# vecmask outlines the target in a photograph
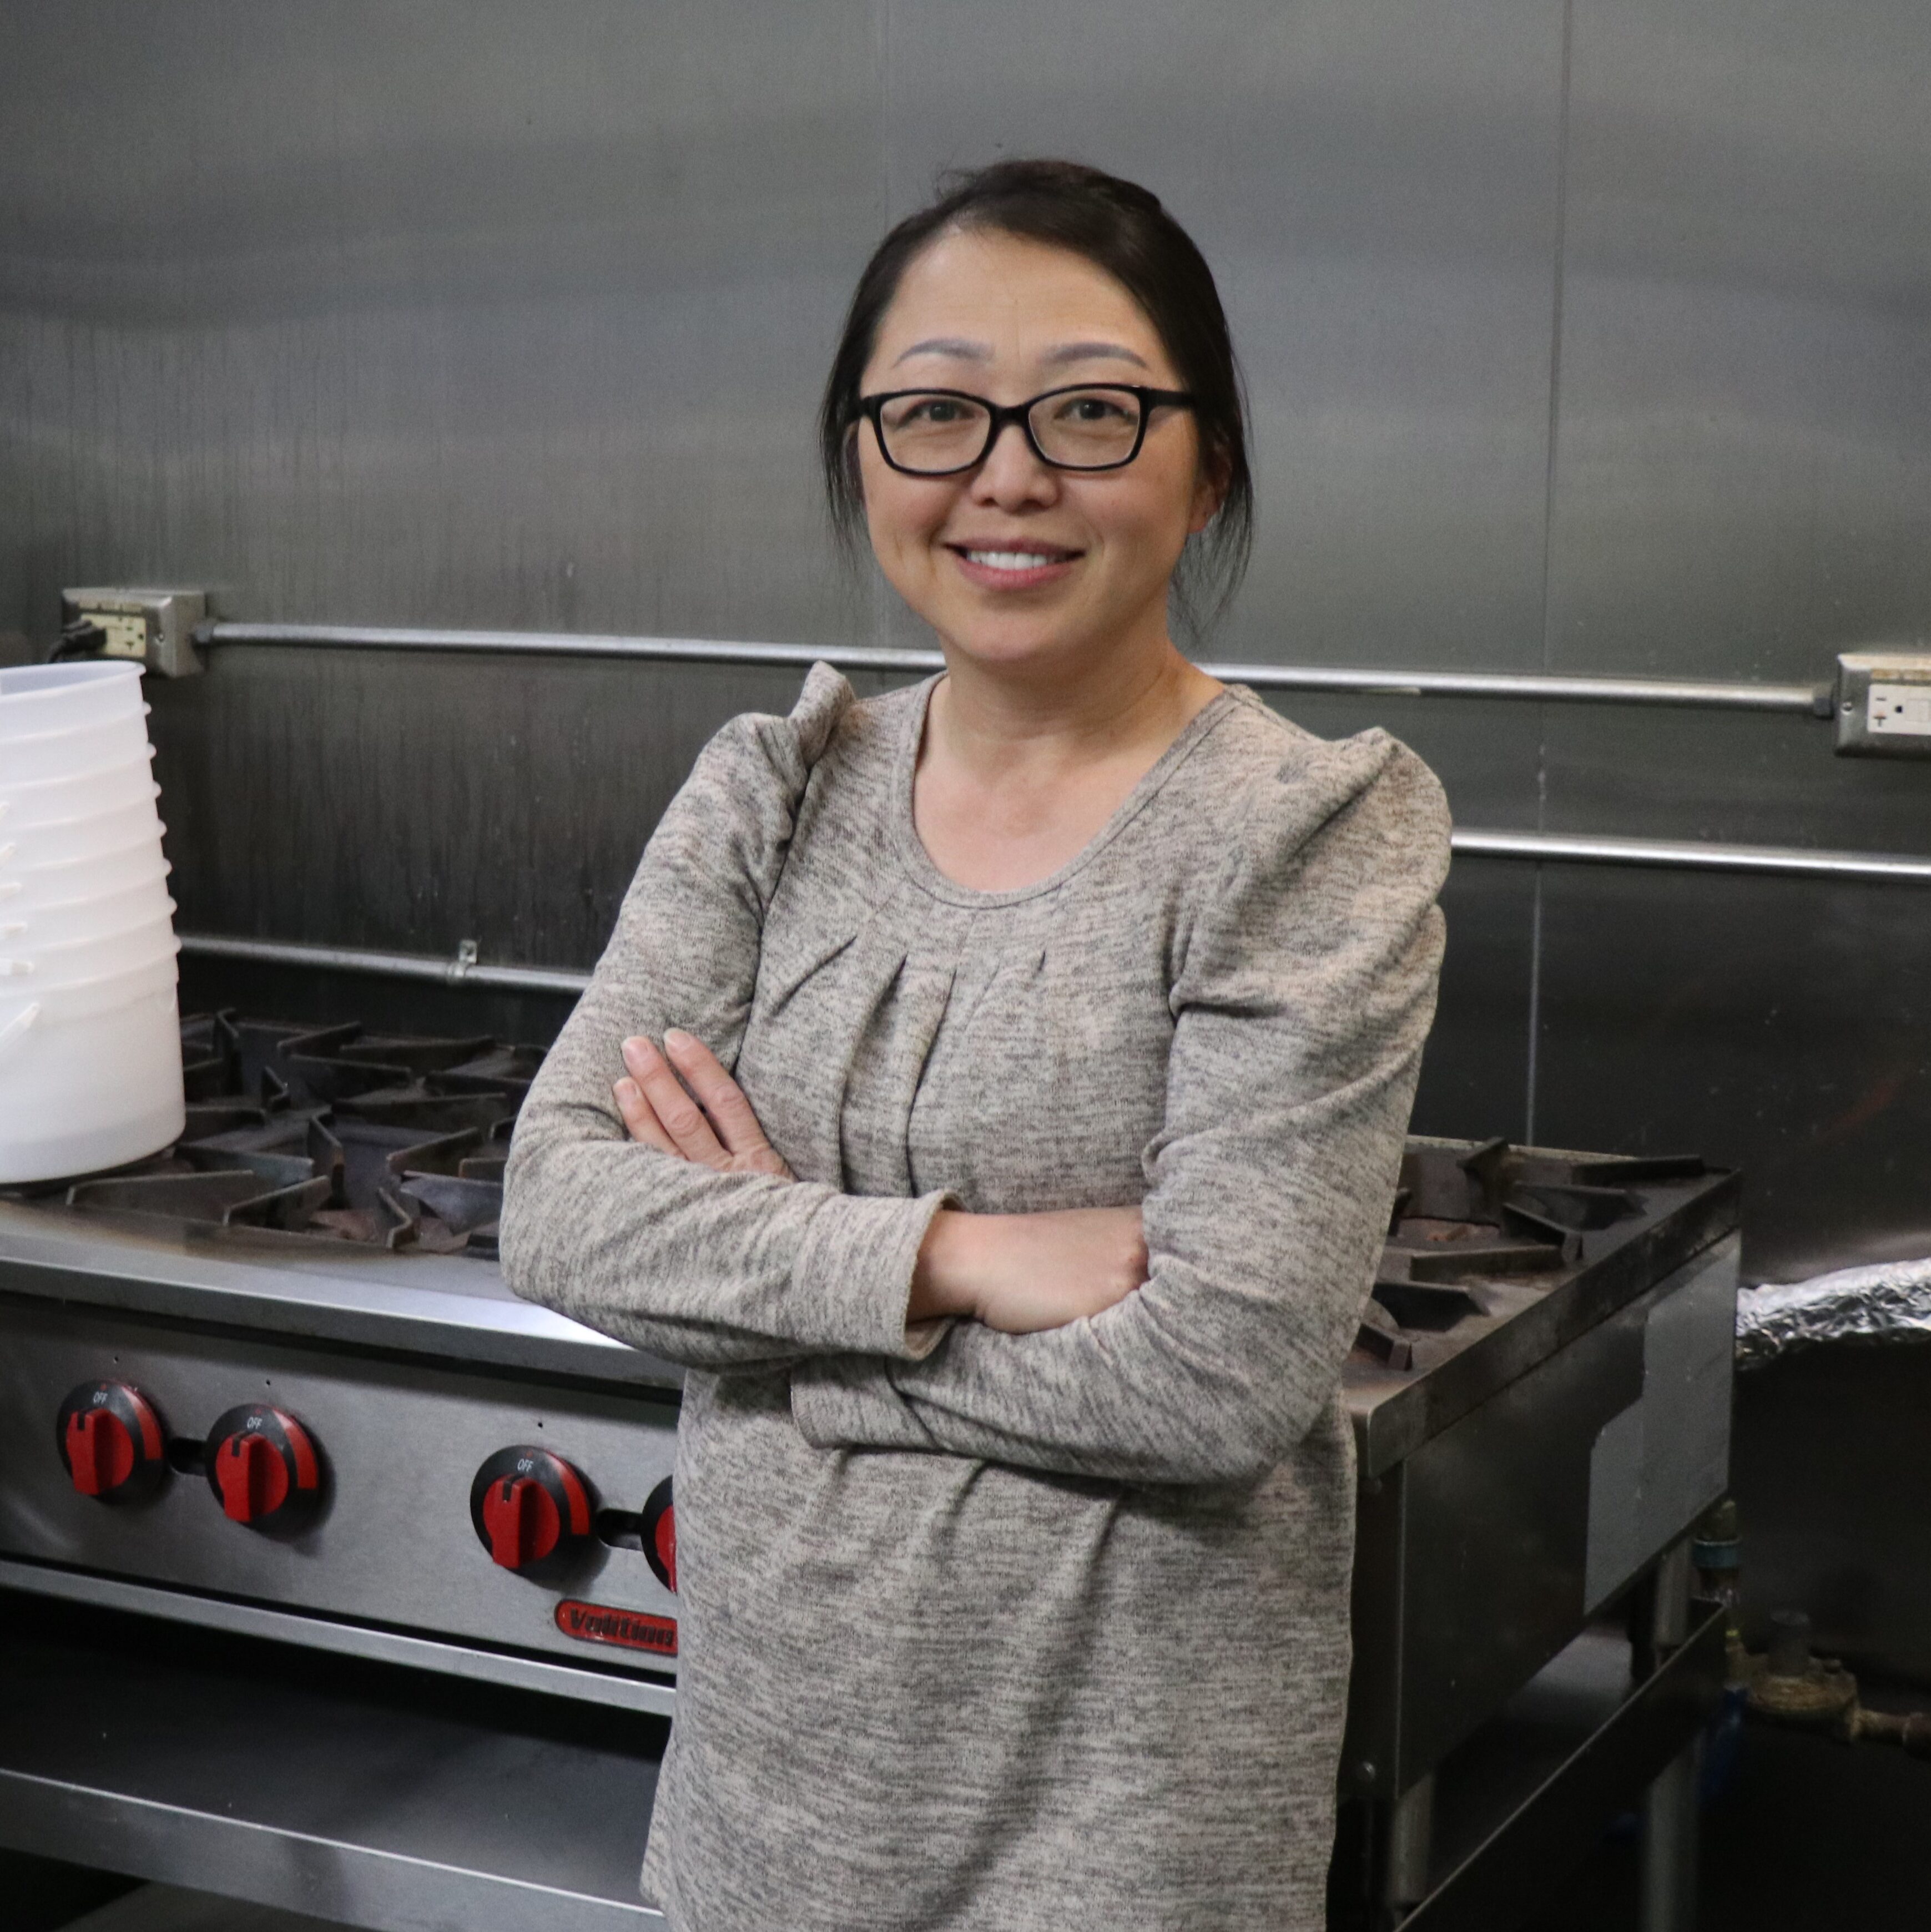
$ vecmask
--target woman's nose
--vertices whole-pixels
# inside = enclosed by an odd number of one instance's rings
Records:
[[[971,494],[973,500],[1007,507],[1027,503],[1048,502],[1056,500],[1058,488],[1056,473],[1036,457],[1019,424],[1009,422],[1003,427],[972,479]]]

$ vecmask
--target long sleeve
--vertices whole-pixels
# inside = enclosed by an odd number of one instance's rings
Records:
[[[828,1351],[905,1356],[937,1339],[934,1330],[907,1341],[905,1314],[915,1257],[943,1195],[919,1199],[849,1196],[828,1182],[722,1174],[630,1142],[610,1095],[625,1038],[682,1027],[733,1065],[756,988],[763,923],[812,772],[854,700],[844,679],[814,666],[790,718],[748,716],[732,721],[706,748],[651,838],[593,980],[547,1058],[520,1114],[507,1168],[501,1252],[507,1282],[516,1293],[683,1366],[711,1369],[751,1366]]]
[[[898,1362],[856,1353],[816,1358],[793,1371],[793,1414],[814,1447],[934,1450],[1058,1472],[1152,1482],[1252,1482],[1287,1456],[1333,1399],[1384,1234],[1435,995],[1444,941],[1436,897],[1447,871],[1448,818],[1438,784],[1419,760],[1381,733],[1335,745],[1309,741],[1255,789],[1223,872],[1187,936],[1171,994],[1174,1019],[1164,1125],[1145,1153],[1148,1281],[1099,1317],[1018,1337],[961,1322],[925,1360]]]

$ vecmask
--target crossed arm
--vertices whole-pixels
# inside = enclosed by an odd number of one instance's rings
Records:
[[[942,1209],[933,1217],[918,1252],[907,1312],[908,1325],[957,1316],[1009,1334],[1037,1333],[1102,1312],[1136,1290],[1147,1280],[1147,1256],[1139,1209],[1120,1208],[1001,1215]],[[791,1181],[790,1169],[767,1138],[745,1094],[713,1053],[691,1033],[671,1028],[661,1046],[640,1035],[623,1043],[625,1074],[614,1084],[612,1094],[631,1140],[721,1173],[755,1173]]]

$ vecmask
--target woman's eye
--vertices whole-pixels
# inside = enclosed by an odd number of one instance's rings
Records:
[[[1060,412],[1062,420],[1081,424],[1094,424],[1115,422],[1125,419],[1129,413],[1119,400],[1110,398],[1089,395],[1070,398]]]

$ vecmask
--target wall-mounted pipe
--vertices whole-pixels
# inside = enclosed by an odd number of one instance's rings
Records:
[[[567,970],[490,964],[479,962],[473,941],[464,941],[451,958],[208,934],[181,934],[181,952],[189,956],[418,980],[513,993],[578,995],[589,985],[589,974]]]
[[[1931,885],[1931,860],[1795,848],[1462,830],[1452,835],[1455,851],[1468,856],[1552,862],[1611,863],[1668,868],[1741,872]],[[453,958],[319,946],[292,942],[183,933],[181,950],[190,956],[411,979],[502,992],[577,995],[589,985],[589,974],[564,969],[485,964],[478,960],[474,941],[464,940]]]
[[[222,621],[200,626],[196,640],[204,646],[247,645],[435,652],[805,667],[822,660],[841,670],[923,675],[943,668],[937,651],[552,632],[395,628]],[[1703,708],[1785,713],[1829,719],[1833,715],[1832,686],[1303,666],[1219,662],[1201,667],[1216,678],[1265,689]]]
[[[1873,881],[1931,884],[1931,858],[1803,848],[1472,830],[1457,830],[1451,842],[1457,854],[1548,862],[1606,863],[1669,869],[1729,872]]]

